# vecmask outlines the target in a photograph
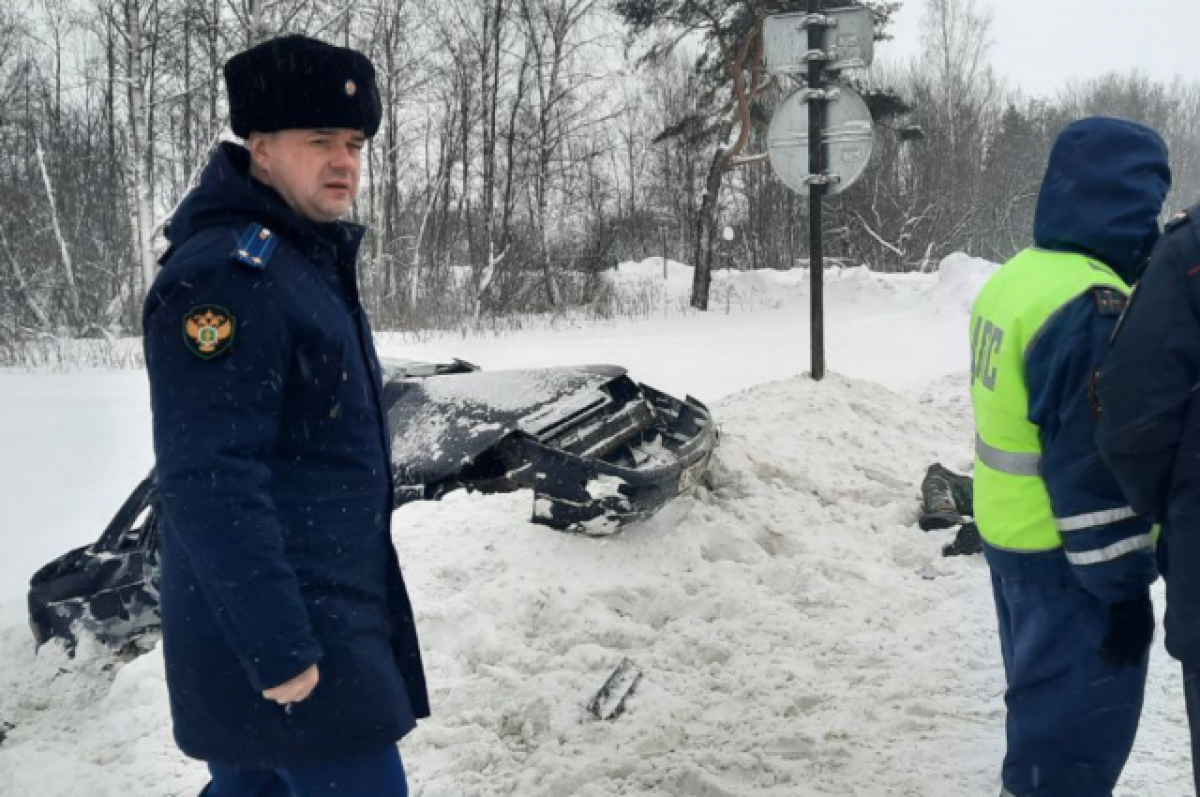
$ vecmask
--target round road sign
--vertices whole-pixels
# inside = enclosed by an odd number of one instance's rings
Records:
[[[827,184],[826,194],[833,195],[844,191],[861,176],[867,165],[874,144],[874,132],[871,115],[862,97],[853,90],[842,85],[827,89],[835,98],[826,102],[825,129],[821,138],[825,148],[824,159],[826,172],[839,178]],[[810,182],[808,150],[808,89],[801,89],[786,98],[773,115],[768,129],[768,149],[769,159],[776,174],[791,190],[806,194]]]

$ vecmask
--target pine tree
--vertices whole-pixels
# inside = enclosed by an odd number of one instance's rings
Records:
[[[754,126],[754,105],[766,83],[762,63],[762,32],[764,20],[769,14],[801,12],[808,6],[795,0],[633,0],[618,0],[614,8],[629,27],[632,39],[658,32],[664,36],[653,43],[642,60],[652,62],[664,58],[691,34],[701,34],[706,45],[698,57],[694,68],[704,77],[705,91],[697,98],[694,113],[677,121],[658,135],[656,142],[683,137],[707,142],[712,149],[697,221],[693,231],[692,256],[695,271],[691,304],[699,310],[707,310],[720,194],[725,175],[743,163],[738,160],[749,142]],[[891,17],[900,5],[896,2],[867,2],[875,16],[877,38],[882,36]],[[824,9],[858,5],[844,0],[827,0]]]

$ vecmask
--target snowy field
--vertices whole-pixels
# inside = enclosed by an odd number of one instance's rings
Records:
[[[418,617],[435,713],[400,745],[417,797],[606,797],[610,795],[948,797],[996,794],[1003,743],[1003,683],[986,567],[979,557],[940,558],[952,532],[923,533],[916,527],[919,480],[934,460],[961,472],[970,468],[972,432],[965,385],[967,306],[992,267],[958,255],[936,274],[891,276],[853,270],[830,273],[826,290],[829,378],[818,384],[801,375],[808,362],[807,274],[720,274],[708,316],[667,312],[640,321],[524,332],[498,337],[432,339],[415,346],[383,335],[382,353],[418,359],[460,357],[489,369],[609,362],[627,366],[634,378],[676,394],[689,393],[711,405],[724,435],[707,485],[669,505],[650,521],[607,540],[565,535],[528,523],[531,495],[452,495],[439,503],[408,505],[394,516],[394,535]],[[161,655],[156,650],[128,664],[85,646],[74,660],[49,647],[34,657],[22,600],[31,571],[69,548],[91,542],[152,461],[144,373],[91,372],[70,374],[0,373],[0,731],[0,796],[9,797],[192,797],[205,784],[204,766],[181,757],[171,742]],[[1186,723],[1177,669],[1156,644],[1142,732],[1118,795],[1183,795],[1191,792]],[[645,673],[624,715],[608,724],[589,719],[583,707],[625,656]],[[688,292],[689,269],[656,261],[623,265],[617,278],[635,290],[654,284],[666,308]]]

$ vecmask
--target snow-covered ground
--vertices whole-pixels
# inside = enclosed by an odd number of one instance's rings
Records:
[[[922,533],[916,526],[918,482],[931,461],[964,472],[970,465],[971,426],[965,391],[967,306],[991,267],[955,256],[937,274],[890,276],[855,270],[831,273],[826,287],[829,378],[818,384],[801,375],[809,360],[806,273],[721,274],[711,312],[492,337],[435,339],[414,346],[383,336],[383,352],[416,359],[461,357],[489,369],[600,362],[625,364],[637,380],[709,402],[724,434],[708,484],[641,525],[608,540],[565,535],[526,522],[532,497],[453,494],[439,503],[409,505],[395,514],[395,537],[417,612],[436,713],[401,744],[415,794],[421,797],[670,795],[708,797],[841,795],[943,797],[996,793],[1003,742],[1002,680],[986,567],[978,558],[940,558],[951,532]],[[87,646],[71,661],[50,647],[34,657],[21,599],[31,570],[70,547],[90,542],[151,463],[144,374],[95,372],[80,374],[0,374],[0,485],[0,729],[13,725],[0,749],[0,796],[191,797],[206,782],[203,766],[182,757],[171,744],[161,658],[157,650],[126,664]],[[1177,669],[1157,646],[1140,738],[1119,795],[1184,794],[1191,792],[1186,724]],[[626,656],[645,673],[624,715],[606,724],[588,718],[584,705]],[[651,280],[665,308],[687,292],[688,269],[655,261],[623,265],[618,279],[639,291]]]

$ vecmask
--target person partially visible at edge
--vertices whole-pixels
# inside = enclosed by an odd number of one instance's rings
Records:
[[[390,532],[393,497],[389,438],[380,367],[359,293],[355,263],[364,228],[340,220],[356,199],[364,141],[376,133],[382,116],[373,67],[363,54],[297,35],[262,43],[231,58],[224,67],[232,129],[247,145],[221,144],[168,225],[170,247],[144,304],[144,344],[152,402],[157,481],[162,500],[161,605],[164,656],[175,739],[183,753],[207,763],[211,777],[204,797],[399,797],[408,793],[397,743],[430,709],[413,617]]]
[[[1009,797],[1110,797],[1130,753],[1140,719],[1154,619],[1149,589],[1158,576],[1149,521],[1136,514],[1096,449],[1097,407],[1094,379],[1130,290],[1159,235],[1158,216],[1171,182],[1165,143],[1154,130],[1122,120],[1094,116],[1069,125],[1054,142],[1036,205],[1032,247],[1019,252],[989,279],[974,303],[971,316],[972,396],[976,429],[974,510],[992,580],[1006,682],[1007,750],[1002,767],[1002,795]]]
[[[1101,451],[1136,511],[1162,526],[1158,559],[1166,584],[1165,644],[1169,653],[1182,664],[1185,703],[1191,731],[1193,772],[1196,788],[1200,791],[1200,605],[1200,415],[1197,387],[1200,382],[1200,203],[1172,217],[1117,331],[1112,348],[1098,375],[1098,392],[1102,411],[1099,438]]]

